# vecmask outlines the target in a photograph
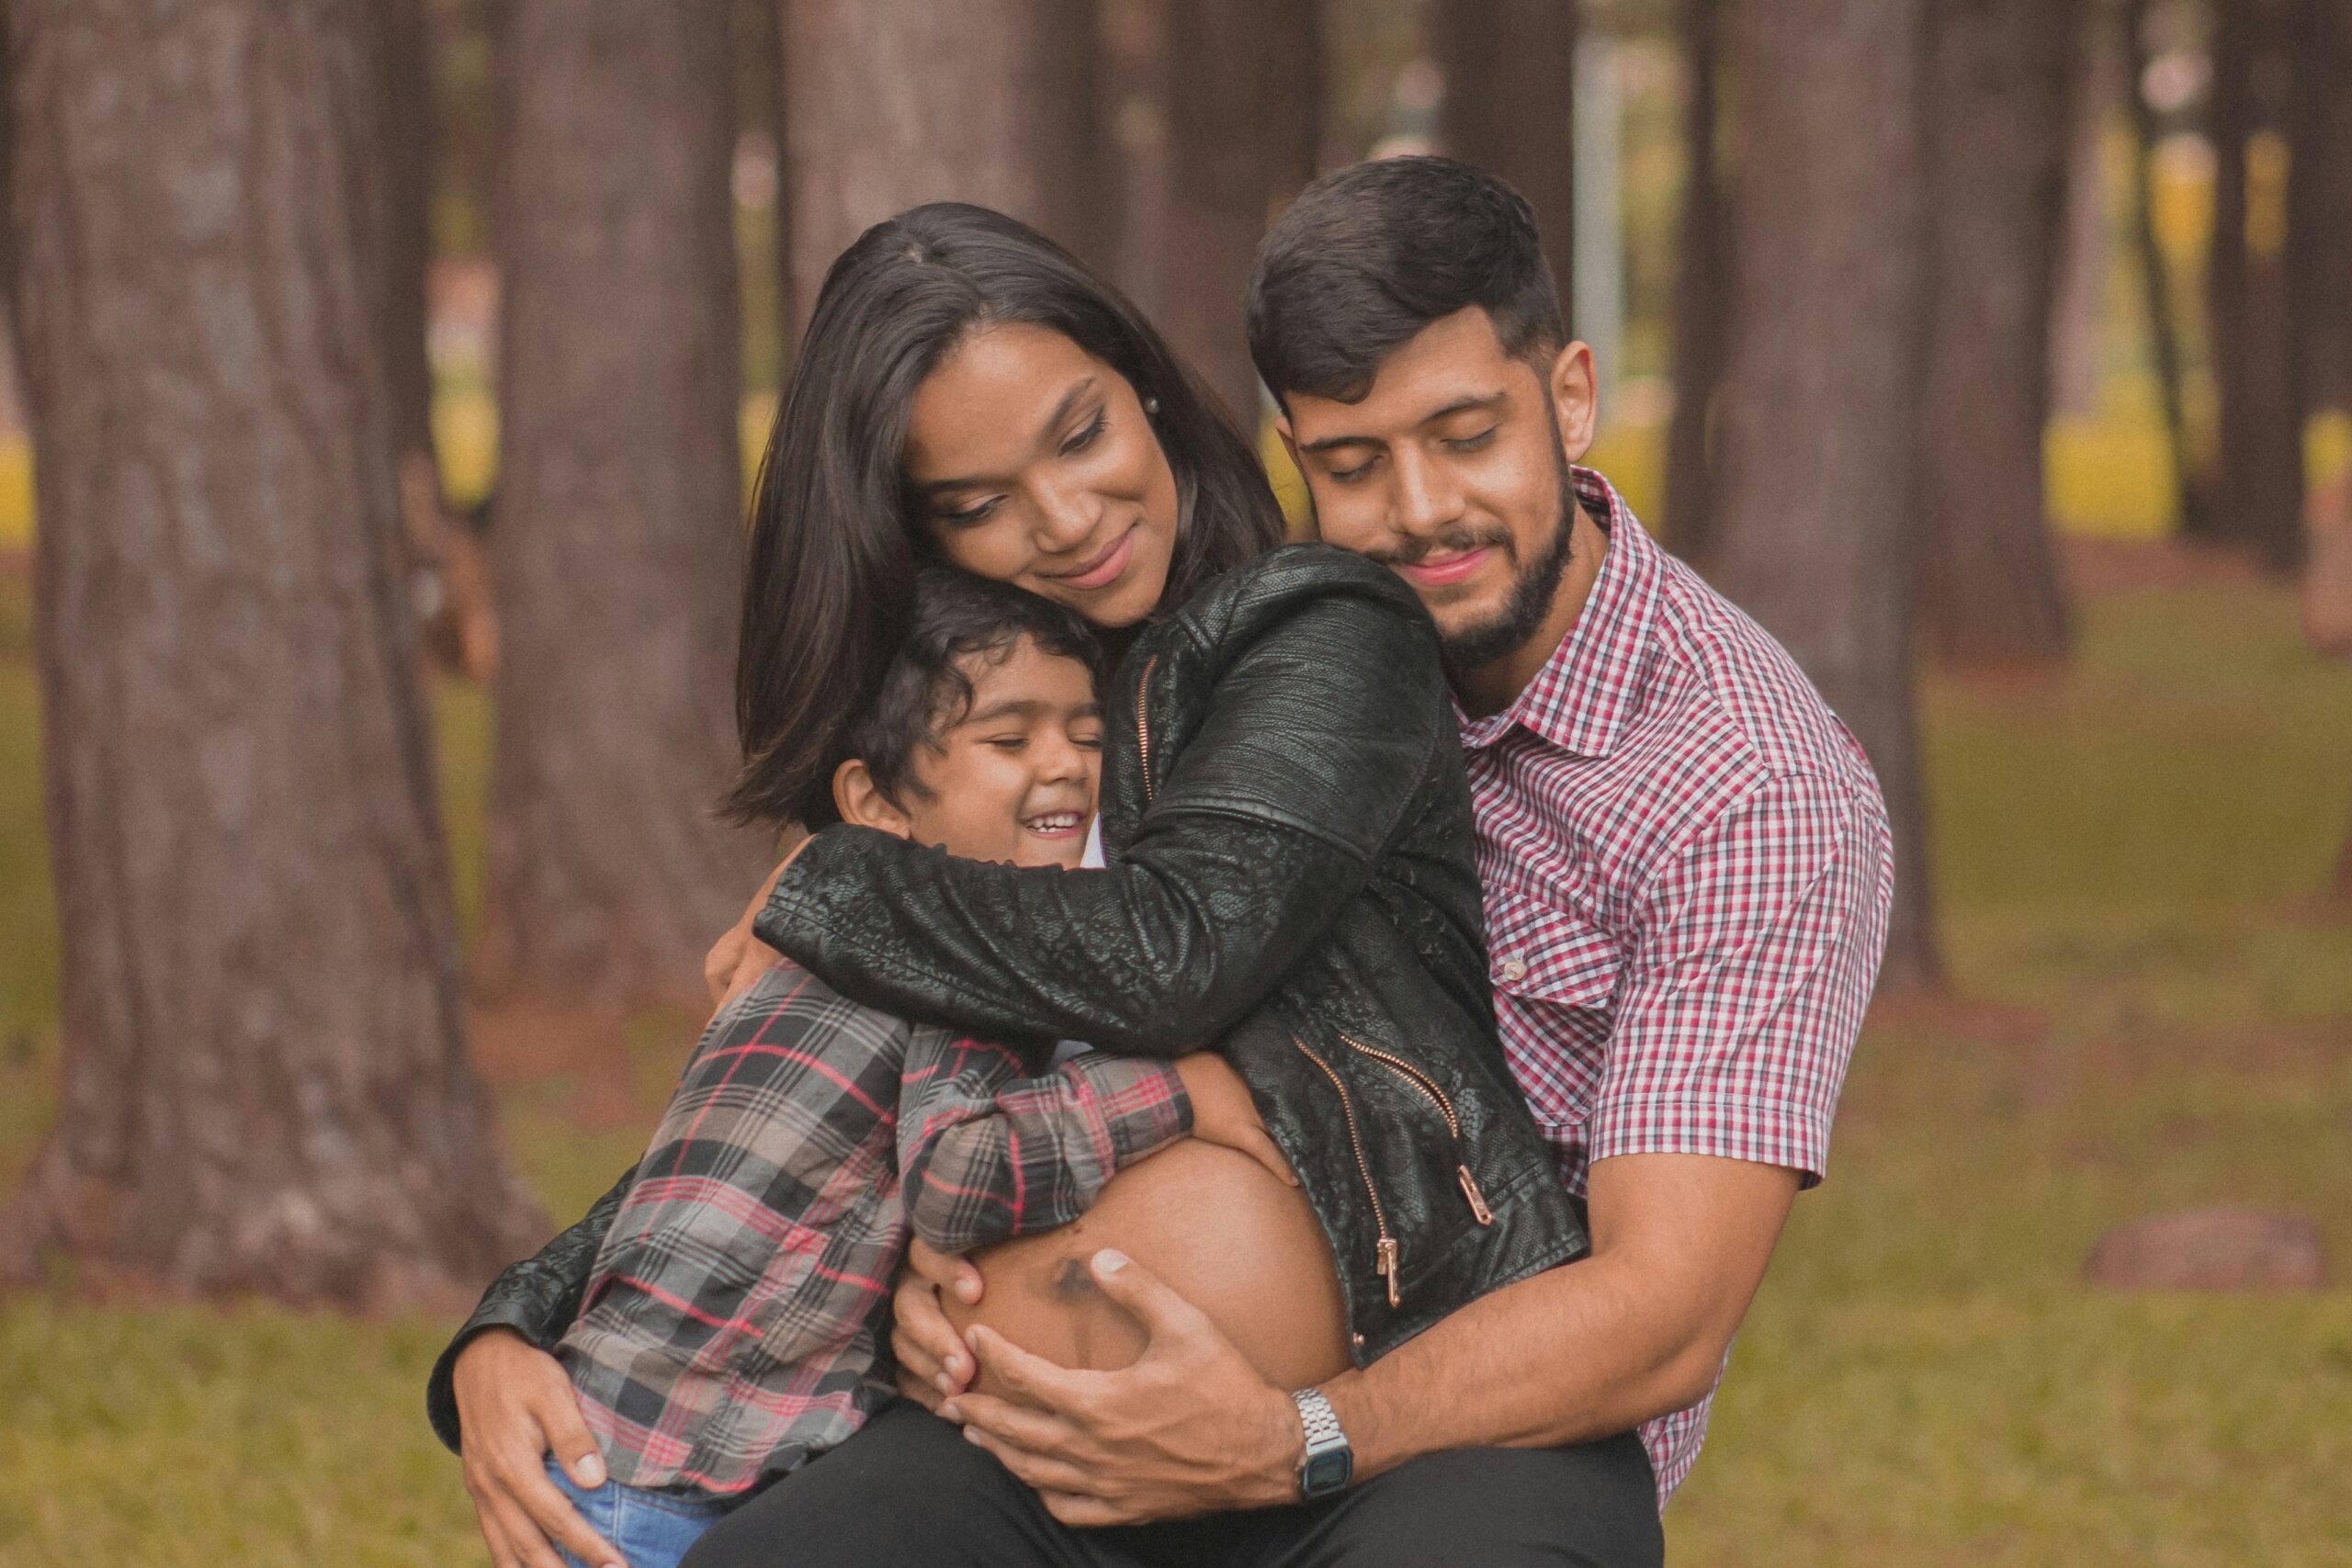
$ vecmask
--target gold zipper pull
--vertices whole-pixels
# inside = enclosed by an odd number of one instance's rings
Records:
[[[1476,1220],[1482,1226],[1491,1225],[1494,1216],[1468,1167],[1464,1164],[1457,1167],[1459,1184]]]
[[[1386,1280],[1388,1304],[1393,1309],[1400,1305],[1400,1289],[1398,1261],[1398,1243],[1392,1237],[1383,1236],[1377,1241],[1375,1272]]]

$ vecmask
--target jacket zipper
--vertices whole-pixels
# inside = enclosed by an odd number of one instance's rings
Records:
[[[1385,1211],[1363,1147],[1351,1096],[1338,1072],[1320,1055],[1294,1035],[1293,1045],[1325,1075],[1340,1099],[1351,1152],[1375,1220],[1375,1273],[1385,1280],[1389,1306],[1396,1309],[1401,1303],[1400,1247],[1388,1229]],[[1382,1063],[1414,1086],[1440,1110],[1459,1152],[1461,1141],[1460,1120],[1449,1098],[1429,1076],[1405,1060],[1343,1035],[1338,1036],[1348,1047]],[[1136,690],[1136,709],[1138,757],[1147,807],[1152,804],[1157,794],[1150,765],[1148,691],[1159,657],[1155,654],[1143,667]],[[1481,1225],[1492,1224],[1493,1214],[1465,1162],[1457,1163],[1457,1181],[1476,1220]]]
[[[1376,1222],[1375,1273],[1385,1280],[1389,1306],[1393,1309],[1400,1305],[1399,1246],[1388,1230],[1384,1209],[1363,1149],[1350,1094],[1340,1077],[1329,1063],[1296,1036],[1292,1036],[1294,1046],[1323,1072],[1340,1098],[1351,1148]]]
[[[1342,1033],[1340,1041],[1353,1050],[1381,1063],[1419,1089],[1442,1112],[1459,1154],[1461,1150],[1462,1136],[1459,1118],[1448,1096],[1427,1073],[1402,1058],[1366,1044]],[[1464,1159],[1457,1164],[1457,1182],[1476,1223],[1483,1226],[1491,1225],[1494,1216]]]
[[[1137,686],[1136,700],[1136,716],[1143,788],[1147,807],[1153,803],[1155,792],[1150,765],[1147,697],[1149,680],[1160,658],[1156,653],[1144,665]]]

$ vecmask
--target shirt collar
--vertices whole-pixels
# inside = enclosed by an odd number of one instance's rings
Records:
[[[1478,720],[1463,719],[1463,742],[1473,750],[1496,744],[1516,727],[1525,728],[1573,754],[1594,759],[1609,756],[1633,710],[1660,574],[1657,548],[1610,483],[1595,470],[1578,467],[1570,470],[1575,495],[1608,537],[1608,550],[1577,620],[1541,670],[1506,710]]]

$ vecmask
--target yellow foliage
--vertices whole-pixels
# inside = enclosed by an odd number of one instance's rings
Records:
[[[1647,531],[1656,536],[1668,522],[1663,513],[1663,480],[1667,428],[1663,423],[1644,424],[1626,422],[1602,427],[1584,462],[1604,473]]]
[[[0,548],[13,551],[29,549],[32,541],[34,503],[29,441],[20,435],[0,442]]]
[[[1303,479],[1275,427],[1274,418],[1270,414],[1261,419],[1259,430],[1258,451],[1283,514],[1288,532],[1295,540],[1315,537],[1312,504]]]
[[[455,507],[469,508],[489,496],[497,479],[498,415],[494,400],[486,389],[477,387],[458,390],[446,390],[434,401],[433,423],[445,493]]]

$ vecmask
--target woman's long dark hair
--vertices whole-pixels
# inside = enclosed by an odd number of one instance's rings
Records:
[[[724,807],[739,821],[833,821],[831,776],[847,725],[869,700],[906,626],[918,560],[933,548],[905,492],[902,467],[910,403],[920,384],[959,342],[981,326],[1019,322],[1057,331],[1121,373],[1140,399],[1157,401],[1149,421],[1175,476],[1180,516],[1160,612],[1178,606],[1207,578],[1268,549],[1282,538],[1282,517],[1251,447],[1206,388],[1178,362],[1146,319],[1110,285],[1051,242],[1010,217],[972,205],[939,202],[918,207],[869,229],[837,259],[826,277],[763,458],[752,505],[737,669],[736,710],[745,770]]]

